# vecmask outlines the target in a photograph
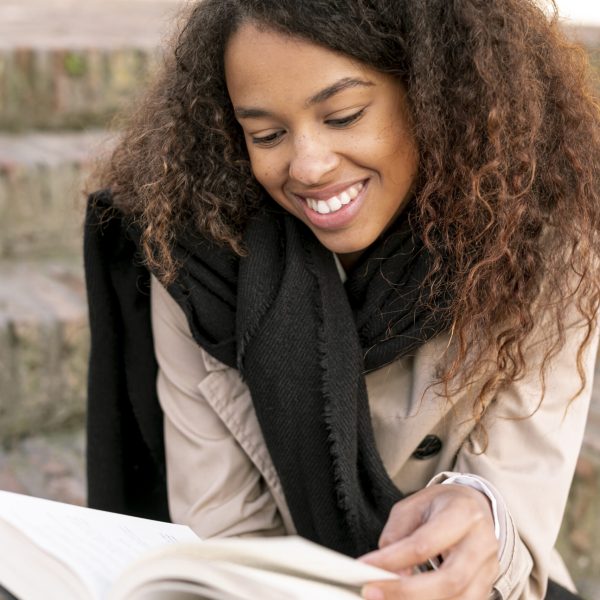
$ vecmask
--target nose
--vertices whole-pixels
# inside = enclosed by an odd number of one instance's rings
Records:
[[[309,136],[305,135],[298,138],[293,147],[293,154],[291,157],[289,165],[289,177],[306,186],[312,186],[317,185],[323,182],[331,172],[335,171],[339,164],[339,155],[327,144],[326,140],[321,139],[317,136]]]

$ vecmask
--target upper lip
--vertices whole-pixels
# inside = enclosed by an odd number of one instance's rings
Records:
[[[364,178],[348,182],[334,185],[324,188],[302,191],[303,192],[295,191],[291,193],[304,199],[309,198],[317,200],[327,200],[335,196],[353,186],[367,181]]]

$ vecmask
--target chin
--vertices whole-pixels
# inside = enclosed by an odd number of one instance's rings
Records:
[[[348,235],[340,234],[347,239],[338,240],[325,239],[317,234],[317,237],[323,246],[335,254],[342,255],[346,254],[348,255],[359,254],[364,251],[375,241],[376,237],[371,240],[370,238],[363,238],[353,241],[348,239]]]

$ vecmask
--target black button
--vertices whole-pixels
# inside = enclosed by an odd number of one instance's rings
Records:
[[[424,460],[436,455],[440,452],[443,444],[439,437],[432,435],[427,435],[420,443],[412,455],[413,458],[420,460]]]

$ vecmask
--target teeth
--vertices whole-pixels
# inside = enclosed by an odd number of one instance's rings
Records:
[[[318,201],[317,204],[317,209],[320,214],[327,214],[331,212],[330,207],[329,209],[328,202],[330,201]]]
[[[361,182],[350,187],[338,195],[332,197],[327,200],[318,200],[311,198],[306,198],[306,202],[311,209],[321,214],[328,214],[339,210],[357,197],[362,189],[364,184]]]
[[[363,185],[364,184],[360,183],[351,187],[348,191],[348,195],[349,194],[351,199],[355,199],[359,194],[361,189],[362,189]]]
[[[349,193],[345,191],[339,196],[340,205],[345,205],[349,203],[352,199]]]
[[[340,209],[344,203],[342,200],[341,195],[339,198],[335,197],[329,200],[328,203],[329,208],[332,212],[336,211]]]

